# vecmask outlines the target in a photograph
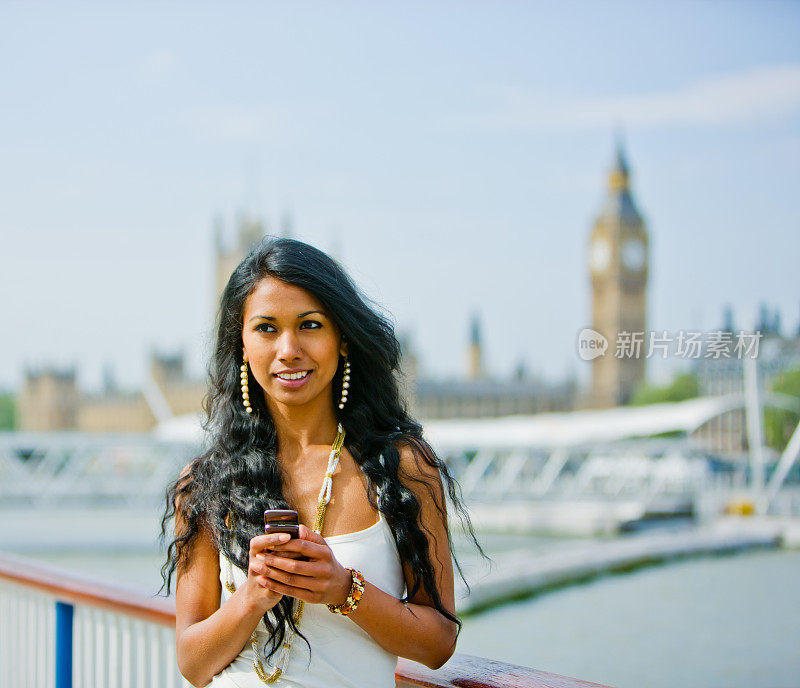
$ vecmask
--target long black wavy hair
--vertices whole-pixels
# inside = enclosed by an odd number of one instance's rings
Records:
[[[241,399],[240,374],[244,304],[259,282],[270,276],[307,290],[324,305],[346,339],[352,370],[347,403],[340,411],[336,396],[342,381],[343,357],[332,382],[332,405],[346,432],[345,445],[368,480],[370,502],[383,514],[393,534],[402,563],[409,564],[414,578],[403,601],[409,601],[422,586],[438,611],[461,628],[461,620],[442,605],[429,552],[429,532],[420,523],[420,503],[405,482],[411,477],[400,472],[398,445],[410,444],[417,458],[440,471],[449,499],[482,556],[487,557],[477,540],[457,484],[448,469],[423,436],[422,426],[410,417],[399,389],[401,348],[390,320],[356,287],[340,264],[322,251],[306,243],[288,238],[267,237],[247,255],[233,272],[223,292],[217,317],[216,342],[209,368],[209,390],[204,400],[205,426],[210,441],[208,450],[193,461],[167,489],[165,510],[161,523],[161,543],[167,542],[169,524],[178,511],[185,526],[170,540],[161,574],[167,595],[174,572],[186,563],[201,527],[212,533],[215,547],[224,553],[232,563],[247,572],[250,539],[263,533],[263,510],[291,508],[284,496],[277,456],[277,434],[255,376],[249,376],[251,414],[246,413]],[[263,616],[271,637],[267,660],[282,646],[286,623],[308,643],[292,621],[294,598],[284,596],[272,610],[276,623]],[[470,589],[457,560],[450,537],[450,552],[464,584]],[[439,487],[425,483],[431,495]],[[437,500],[444,517],[444,500]]]

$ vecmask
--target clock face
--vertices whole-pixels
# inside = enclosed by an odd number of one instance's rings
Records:
[[[624,267],[631,272],[637,272],[643,269],[645,265],[645,248],[643,242],[638,239],[628,239],[623,244],[621,250],[621,256]]]
[[[611,258],[611,248],[607,240],[600,238],[593,240],[591,247],[590,262],[591,269],[595,272],[603,272],[609,266]]]

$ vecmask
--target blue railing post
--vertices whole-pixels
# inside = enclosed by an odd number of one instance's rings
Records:
[[[72,688],[72,661],[73,639],[73,621],[74,609],[73,605],[58,601],[56,605],[56,634],[55,673],[55,688]]]

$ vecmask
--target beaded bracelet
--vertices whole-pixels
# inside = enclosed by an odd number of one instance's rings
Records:
[[[351,572],[352,578],[352,585],[348,596],[345,602],[340,605],[327,604],[328,609],[333,613],[340,614],[346,616],[356,609],[362,597],[365,587],[364,579],[361,572],[352,568],[346,567]]]

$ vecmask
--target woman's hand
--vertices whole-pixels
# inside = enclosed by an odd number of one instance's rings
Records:
[[[263,554],[265,586],[279,596],[286,595],[311,603],[342,604],[347,600],[352,584],[352,574],[337,561],[331,549],[319,534],[301,524],[299,538],[272,546],[273,553]],[[282,556],[281,553],[303,556],[305,560]]]
[[[277,604],[281,600],[283,593],[277,592],[269,587],[270,582],[266,575],[269,569],[265,564],[265,558],[269,555],[269,551],[289,539],[289,535],[284,533],[255,536],[250,540],[249,561],[247,579],[242,589],[255,606],[260,610],[262,615]]]

